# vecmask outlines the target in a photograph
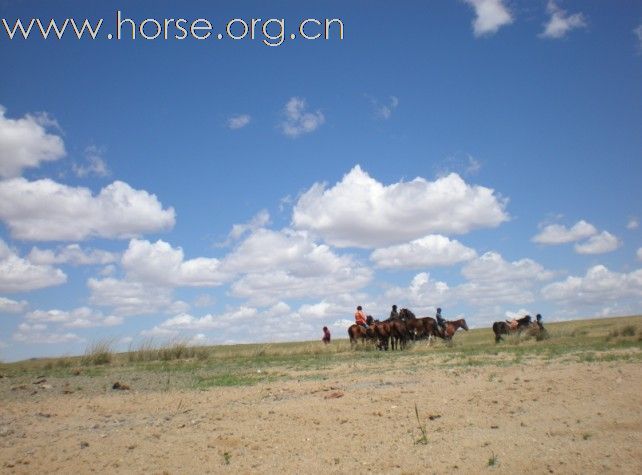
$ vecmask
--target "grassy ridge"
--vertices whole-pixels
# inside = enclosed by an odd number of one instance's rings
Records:
[[[107,389],[110,381],[140,381],[139,389],[158,390],[180,388],[205,389],[218,386],[248,385],[281,380],[324,379],[330,370],[335,370],[342,365],[385,372],[392,371],[412,372],[424,367],[471,367],[483,365],[503,366],[521,363],[532,359],[576,362],[623,361],[642,361],[642,316],[561,322],[545,324],[550,338],[540,341],[524,336],[509,336],[501,343],[495,345],[492,330],[487,328],[459,331],[450,346],[440,340],[429,346],[426,341],[418,342],[401,352],[380,352],[369,346],[360,346],[352,350],[347,339],[339,339],[326,346],[319,341],[305,342],[199,347],[190,347],[183,341],[178,340],[160,346],[147,341],[125,353],[114,353],[110,348],[110,342],[92,343],[84,356],[33,360],[0,365],[0,374],[15,382],[39,376],[63,379],[73,377],[98,381]]]

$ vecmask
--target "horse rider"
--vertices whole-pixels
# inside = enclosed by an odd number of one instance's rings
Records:
[[[397,305],[392,305],[392,310],[391,310],[389,319],[391,320],[395,320],[399,318],[399,313],[397,309]]]
[[[369,327],[368,326],[366,322],[366,316],[362,309],[362,306],[358,306],[356,311],[355,314],[355,320],[356,324],[361,326],[367,329]]]
[[[536,321],[538,326],[540,330],[543,330],[544,326],[543,328],[542,318],[541,314],[537,314],[536,317]]]
[[[437,321],[438,325],[442,328],[443,331],[445,324],[445,320],[442,316],[441,313],[442,309],[441,308],[437,308],[436,314],[435,317]]]

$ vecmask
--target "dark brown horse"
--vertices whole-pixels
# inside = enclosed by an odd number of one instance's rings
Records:
[[[414,313],[408,309],[406,308],[402,308],[399,312],[399,319],[404,321],[417,319]]]
[[[442,331],[437,324],[436,320],[430,317],[425,317],[421,318],[417,318],[413,320],[407,320],[406,324],[410,337],[414,340],[427,338],[437,336],[444,338]]]
[[[368,336],[366,329],[362,325],[352,324],[348,329],[348,333],[350,340],[351,346],[355,346],[360,340],[363,344]]]
[[[389,341],[391,336],[391,332],[390,323],[387,321],[382,322],[375,320],[371,326],[371,328],[374,334],[374,338],[377,342],[377,347],[381,350],[387,351],[389,346]]]
[[[406,321],[401,320],[397,319],[392,319],[388,321],[390,328],[390,338],[391,346],[392,350],[398,349],[400,350],[404,349],[409,338],[409,333]]]
[[[495,335],[495,342],[498,343],[502,339],[501,335],[507,335],[513,333],[521,333],[524,329],[528,328],[531,323],[531,318],[528,314],[524,317],[516,320],[517,323],[515,327],[511,327],[511,322],[509,321],[494,322],[492,327]]]
[[[463,328],[466,332],[469,329],[465,320],[466,319],[459,319],[452,321],[446,321],[444,324],[443,338],[446,340],[451,340],[456,331],[460,328]]]

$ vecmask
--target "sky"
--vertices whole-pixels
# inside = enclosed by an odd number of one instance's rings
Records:
[[[446,318],[465,317],[470,327],[487,327],[497,320],[541,312],[544,322],[642,313],[642,2],[494,0],[267,2],[70,1],[46,2],[2,0],[0,8],[0,361],[82,353],[95,341],[109,341],[117,352],[151,342],[187,341],[194,345],[315,340],[327,324],[335,338],[344,337],[358,304],[376,318],[386,319],[393,304],[430,317],[438,306]],[[19,18],[24,25],[37,18],[46,25],[50,19],[103,22],[95,40],[70,34],[43,39],[35,25],[28,38],[8,35]],[[155,40],[155,22],[182,18],[186,23],[205,18],[213,25],[211,38],[181,38],[175,22]],[[114,39],[118,13],[138,27],[147,19],[143,32]],[[305,40],[298,28],[306,18],[306,36],[322,33],[325,20],[340,20],[330,25],[328,39]],[[255,18],[255,37],[239,38]]]

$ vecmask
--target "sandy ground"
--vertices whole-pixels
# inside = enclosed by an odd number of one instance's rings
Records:
[[[455,369],[394,368],[379,372],[352,363],[329,368],[325,380],[278,382],[245,387],[218,387],[205,390],[175,391],[117,391],[109,389],[98,394],[63,393],[64,387],[53,386],[35,396],[15,388],[19,396],[0,399],[0,473],[251,473],[387,473],[400,474],[451,473],[642,473],[642,366],[634,363],[530,363],[505,367],[484,366]],[[420,424],[425,428],[427,440],[422,444]]]

